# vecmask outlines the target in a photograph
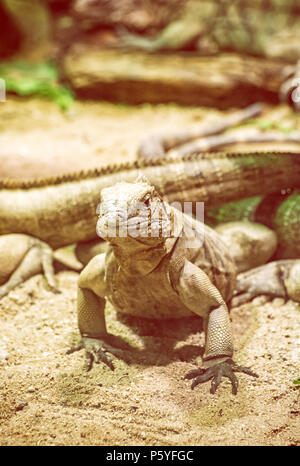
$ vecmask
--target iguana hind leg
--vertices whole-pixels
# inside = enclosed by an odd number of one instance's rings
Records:
[[[237,306],[252,299],[257,296],[261,295],[265,295],[272,298],[279,297],[286,299],[291,299],[300,303],[300,259],[288,259],[284,260],[274,261],[246,272],[238,275],[235,294],[231,302],[231,306]]]
[[[58,292],[55,281],[53,264],[52,249],[45,243],[35,238],[21,234],[13,234],[9,235],[4,235],[0,237],[0,250],[1,264],[0,283],[3,283],[0,287],[0,298],[4,297],[13,289],[29,278],[36,274],[43,272],[47,283],[50,289],[55,292]]]
[[[267,227],[258,223],[238,221],[220,224],[215,229],[225,243],[228,247],[230,254],[236,265],[238,272],[243,272],[266,263],[273,255],[275,253],[277,245],[277,240],[276,233]]]

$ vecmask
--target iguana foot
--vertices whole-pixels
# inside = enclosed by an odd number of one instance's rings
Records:
[[[214,394],[221,382],[222,376],[227,377],[230,379],[232,386],[232,392],[235,396],[237,394],[238,384],[238,380],[234,373],[235,372],[242,372],[246,374],[254,377],[258,377],[258,375],[250,369],[238,365],[230,358],[209,368],[201,368],[194,370],[189,371],[184,378],[187,379],[194,379],[190,388],[194,389],[198,384],[206,382],[212,379],[210,393]]]
[[[67,355],[82,349],[85,349],[85,355],[86,359],[84,369],[88,371],[92,369],[94,363],[102,362],[108,366],[112,371],[114,368],[111,356],[108,353],[120,359],[125,359],[124,352],[129,349],[129,346],[120,338],[110,334],[106,334],[105,338],[100,339],[100,338],[83,337],[78,345],[72,347],[67,351]]]
[[[57,289],[53,263],[53,252],[50,246],[44,242],[30,236],[21,234],[8,234],[0,237],[0,254],[1,260],[0,283],[2,282],[2,286],[0,286],[0,299],[6,295],[12,290],[29,278],[42,272],[51,291],[56,293],[61,292]]]

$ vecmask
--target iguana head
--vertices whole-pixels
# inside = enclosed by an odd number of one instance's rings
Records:
[[[101,237],[108,240],[113,244],[126,243],[126,240],[133,240],[146,245],[152,246],[163,242],[165,238],[171,236],[172,212],[168,204],[163,202],[157,191],[145,180],[133,183],[123,182],[118,183],[111,187],[104,188],[101,193],[101,199],[99,211],[99,217],[97,225],[97,234]]]

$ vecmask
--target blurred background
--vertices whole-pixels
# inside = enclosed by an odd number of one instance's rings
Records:
[[[264,129],[277,127],[286,133],[300,127],[292,94],[295,89],[296,65],[300,55],[300,0],[16,0],[0,0],[0,77],[5,81],[6,101],[0,104],[1,177],[32,177],[69,171],[72,158],[73,169],[135,159],[138,141],[148,132],[171,131],[184,127],[193,129],[203,119],[260,101],[266,104],[263,119],[254,122]],[[281,92],[284,82],[289,84]]]

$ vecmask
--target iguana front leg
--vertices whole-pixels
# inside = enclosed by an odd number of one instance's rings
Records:
[[[249,369],[244,367],[238,366],[231,358],[233,354],[233,345],[228,308],[219,291],[212,283],[206,273],[195,265],[186,260],[177,285],[175,285],[177,291],[183,303],[192,311],[204,318],[205,340],[205,353],[203,359],[203,367],[189,372],[184,377],[188,379],[193,379],[192,388],[201,383],[212,380],[210,392],[214,394],[220,383],[223,376],[228,377],[232,384],[232,390],[233,394],[237,394],[238,380],[233,372],[243,372],[251,376],[258,377],[255,373]]]
[[[107,332],[104,313],[105,305],[105,292],[106,288],[105,281],[105,253],[96,256],[92,259],[80,274],[78,282],[78,297],[77,301],[78,325],[81,336],[81,340],[79,344],[69,349],[66,354],[68,354],[81,349],[85,349],[86,357],[85,369],[90,371],[94,362],[99,364],[100,360],[113,370],[114,368],[111,358],[107,353],[109,353],[119,358],[123,358],[123,349],[126,349],[123,341],[119,338]]]

